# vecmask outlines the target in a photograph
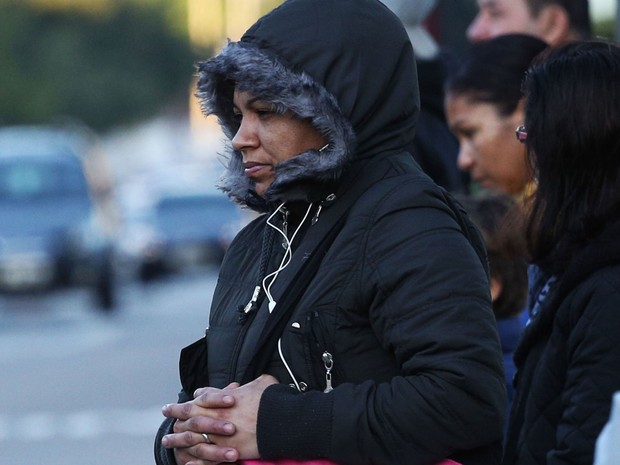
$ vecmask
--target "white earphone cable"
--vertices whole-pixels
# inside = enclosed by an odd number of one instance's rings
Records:
[[[301,389],[299,384],[284,357],[281,346],[281,338],[279,338],[278,341],[278,350],[281,360],[283,363],[285,367],[297,389],[297,390],[301,392]]]
[[[301,229],[305,221],[308,217],[313,205],[311,202],[303,218],[291,237],[291,240],[287,237],[286,233],[270,222],[274,215],[281,210],[285,203],[282,203],[267,220],[266,224],[275,229],[284,239],[287,247],[284,255],[278,269],[273,272],[266,275],[262,282],[262,286],[269,301],[269,312],[271,313],[275,307],[276,303],[271,294],[270,289],[280,272],[287,267],[292,258],[292,244],[296,236]],[[268,278],[272,277],[272,278],[268,285],[265,284]]]

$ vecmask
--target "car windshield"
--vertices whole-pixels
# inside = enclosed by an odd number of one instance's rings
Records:
[[[35,160],[11,159],[0,161],[0,199],[4,200],[26,198],[55,197],[67,195],[84,195],[88,189],[79,163],[65,160]]]
[[[156,220],[159,228],[166,234],[177,235],[181,229],[184,233],[199,232],[205,234],[213,230],[219,230],[222,224],[235,221],[239,216],[237,209],[224,195],[187,195],[189,196],[169,197],[161,199],[156,206]]]

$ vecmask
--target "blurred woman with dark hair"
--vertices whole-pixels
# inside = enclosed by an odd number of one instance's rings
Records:
[[[530,275],[530,321],[516,350],[517,380],[504,457],[504,465],[555,464],[592,464],[595,441],[608,417],[613,392],[620,389],[620,216],[620,46],[601,42],[577,42],[546,52],[529,69],[523,86],[526,100],[524,125],[517,130],[519,139],[525,143],[537,182],[527,228],[527,240],[533,264]]]
[[[470,173],[472,179],[482,188],[495,190],[515,196],[522,196],[531,184],[532,178],[524,147],[514,139],[514,130],[523,120],[523,100],[521,90],[521,84],[531,60],[548,46],[544,41],[527,35],[515,34],[500,37],[473,46],[469,54],[446,83],[446,120],[459,141],[458,167]]]

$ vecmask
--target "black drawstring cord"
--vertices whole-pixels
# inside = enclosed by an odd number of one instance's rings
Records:
[[[248,316],[258,308],[262,302],[265,296],[264,290],[262,288],[262,282],[267,273],[268,266],[274,240],[274,229],[269,227],[266,225],[263,232],[263,236],[259,268],[259,277],[256,284],[252,298],[246,305],[238,305],[239,317],[239,323],[244,324],[247,320]]]

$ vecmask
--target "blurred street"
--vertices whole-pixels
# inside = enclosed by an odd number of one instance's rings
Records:
[[[74,289],[32,296],[0,296],[0,443],[0,464],[27,465],[54,465],[130,463],[136,465],[151,465],[153,437],[162,419],[160,411],[163,404],[175,401],[179,386],[177,368],[179,350],[203,335],[216,275],[216,268],[198,270],[145,284],[134,282],[124,284],[119,291],[119,306],[112,314],[106,314],[94,308],[88,290]]]

